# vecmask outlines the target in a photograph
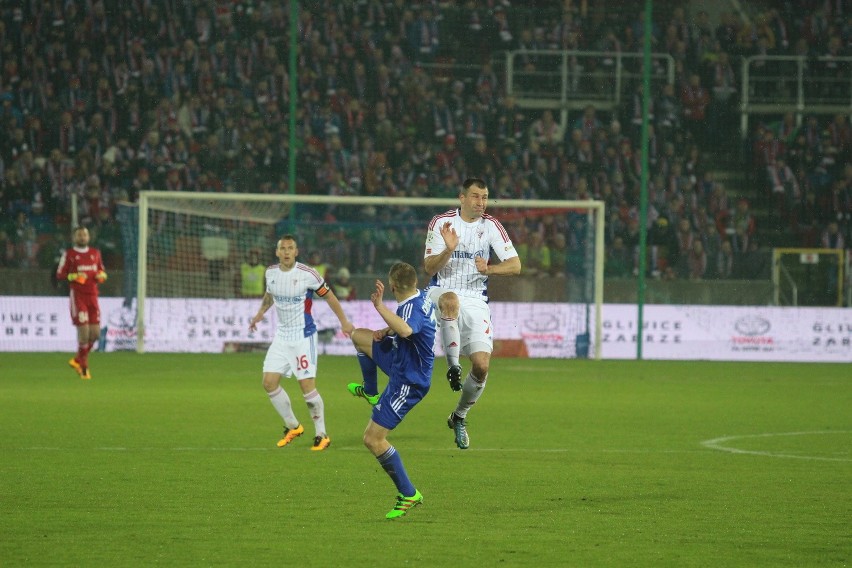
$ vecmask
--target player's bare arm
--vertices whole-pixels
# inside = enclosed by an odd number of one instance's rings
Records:
[[[376,291],[371,296],[371,300],[378,313],[388,325],[390,330],[399,336],[404,338],[410,336],[413,332],[408,323],[386,307],[382,300],[384,290],[384,286],[382,282],[378,280],[376,282]]]
[[[249,329],[252,333],[257,330],[257,324],[263,320],[264,315],[269,308],[273,305],[274,301],[271,295],[267,291],[262,298],[261,306],[255,316],[250,320]]]
[[[353,322],[349,321],[339,301],[333,292],[330,289],[327,294],[323,298],[328,304],[337,317],[341,325],[341,328],[343,332],[348,338],[355,329]]]
[[[440,233],[444,241],[446,247],[441,253],[427,257],[424,261],[424,270],[430,277],[435,275],[439,271],[446,265],[458,245],[459,241],[458,235],[449,220],[443,224],[440,229]]]
[[[497,264],[489,265],[486,259],[479,257],[475,258],[476,267],[478,272],[487,276],[518,275],[521,271],[521,263],[519,257],[515,256]]]

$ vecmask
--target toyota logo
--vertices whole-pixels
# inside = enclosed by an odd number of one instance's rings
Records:
[[[769,331],[771,327],[770,321],[758,316],[745,316],[738,319],[735,323],[735,329],[744,336],[755,336],[762,335]]]

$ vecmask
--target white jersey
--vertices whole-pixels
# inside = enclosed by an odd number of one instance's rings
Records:
[[[486,214],[471,223],[463,221],[457,208],[435,216],[430,222],[426,239],[424,258],[440,254],[447,248],[440,232],[442,226],[449,221],[459,237],[459,244],[447,263],[430,281],[429,285],[451,290],[462,296],[477,297],[487,300],[487,276],[478,272],[475,262],[476,256],[489,260],[492,249],[501,261],[518,256],[513,244],[502,224],[495,218]]]
[[[316,326],[311,313],[314,292],[321,297],[326,295],[329,291],[329,287],[317,271],[306,265],[296,262],[291,270],[285,271],[278,264],[268,267],[265,274],[266,290],[273,298],[277,314],[277,337],[289,341],[300,340],[316,333]]]

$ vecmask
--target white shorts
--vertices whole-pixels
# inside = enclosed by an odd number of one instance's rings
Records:
[[[294,341],[286,341],[276,336],[268,350],[263,365],[263,373],[278,373],[285,377],[295,376],[298,380],[316,378],[317,364],[317,334],[315,333],[310,336]]]
[[[491,320],[490,307],[483,299],[464,296],[457,294],[460,306],[458,322],[461,342],[460,354],[468,356],[472,353],[479,352],[491,353],[493,349],[493,326]],[[438,316],[438,327],[440,330],[441,316],[439,305],[439,299],[442,294],[451,290],[435,287],[431,287],[428,294],[434,305]]]

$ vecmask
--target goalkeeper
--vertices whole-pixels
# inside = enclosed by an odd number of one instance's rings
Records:
[[[87,227],[78,226],[72,234],[73,246],[63,253],[59,262],[56,275],[57,279],[70,282],[70,309],[72,322],[77,328],[78,347],[76,355],[70,359],[68,363],[82,379],[92,379],[89,367],[88,356],[100,334],[100,312],[98,298],[98,284],[105,282],[107,278],[100,251],[89,246],[90,236]]]

